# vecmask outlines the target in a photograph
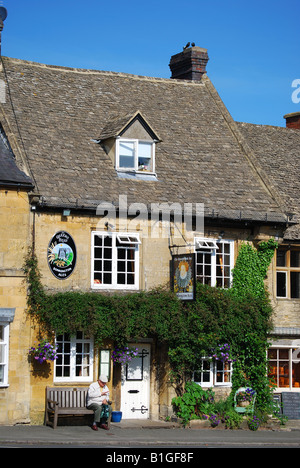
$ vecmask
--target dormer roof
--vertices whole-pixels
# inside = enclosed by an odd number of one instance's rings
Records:
[[[132,124],[137,121],[142,125],[145,130],[153,140],[157,141],[161,141],[161,139],[158,135],[143,116],[139,110],[135,112],[124,115],[118,115],[110,119],[102,130],[100,134],[97,139],[100,141],[110,138],[114,138],[121,137]]]

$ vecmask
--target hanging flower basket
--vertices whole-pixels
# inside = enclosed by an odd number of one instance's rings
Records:
[[[57,347],[48,342],[45,338],[44,340],[43,340],[39,343],[37,347],[31,347],[29,350],[29,355],[33,357],[37,362],[42,363],[49,360],[53,361],[58,358],[57,357]]]
[[[220,361],[224,363],[229,363],[233,362],[231,355],[230,345],[227,343],[223,344],[219,344],[214,348],[211,351],[210,359],[214,361]]]
[[[138,348],[128,347],[122,347],[118,348],[115,348],[111,356],[114,363],[128,364],[126,363],[128,363],[138,356]]]

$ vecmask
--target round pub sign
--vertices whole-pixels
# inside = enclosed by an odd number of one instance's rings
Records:
[[[48,264],[50,269],[52,273],[57,279],[62,280],[67,279],[73,272],[75,268],[76,262],[76,247],[73,239],[70,234],[64,231],[58,231],[52,238],[49,243],[47,252],[48,258]]]

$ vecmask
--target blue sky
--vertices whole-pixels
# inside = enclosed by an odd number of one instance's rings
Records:
[[[2,34],[2,55],[49,64],[129,73],[166,78],[170,77],[169,63],[171,55],[180,52],[185,44],[190,41],[201,47],[207,48],[210,59],[207,68],[208,75],[235,120],[261,124],[285,126],[283,114],[300,111],[300,103],[292,102],[292,82],[300,77],[300,0],[290,0],[286,2],[279,0],[191,0],[187,2],[176,0],[153,0],[149,2],[133,0],[121,1],[86,0],[81,2],[74,0],[2,0],[0,4],[8,10]]]

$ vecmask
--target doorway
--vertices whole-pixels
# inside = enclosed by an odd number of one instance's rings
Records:
[[[138,344],[131,344],[131,346],[138,348],[138,357],[133,358],[131,362],[127,364],[122,364],[121,375],[121,403],[122,419],[149,419],[150,391],[150,357],[151,345],[147,343],[140,343]]]

